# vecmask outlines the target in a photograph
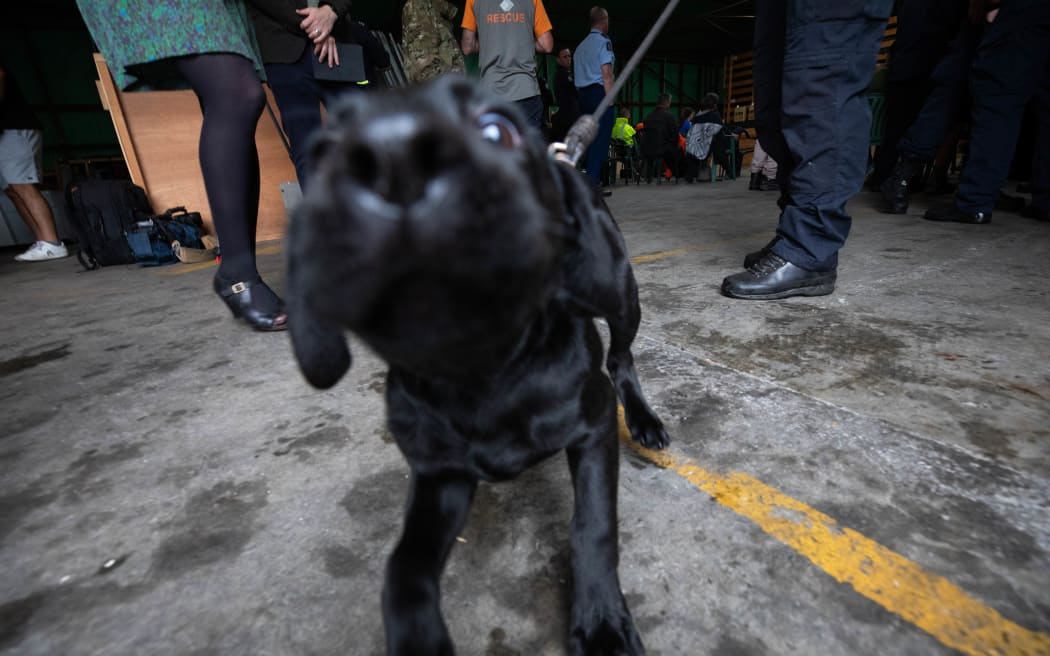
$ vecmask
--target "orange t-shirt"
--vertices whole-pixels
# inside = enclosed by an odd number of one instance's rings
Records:
[[[533,32],[536,38],[553,29],[543,4],[541,0],[532,0],[534,12]],[[526,15],[522,12],[517,12],[511,11],[487,14],[485,19],[491,22],[507,23],[524,22]],[[467,0],[464,10],[464,16],[461,23],[461,27],[474,32],[478,32],[477,21],[474,10],[474,0]]]

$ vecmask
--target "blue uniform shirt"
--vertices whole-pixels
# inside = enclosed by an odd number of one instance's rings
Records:
[[[575,86],[582,88],[595,84],[602,84],[601,68],[603,64],[613,65],[614,58],[611,40],[607,35],[596,29],[592,29],[588,35],[578,46],[573,56]]]

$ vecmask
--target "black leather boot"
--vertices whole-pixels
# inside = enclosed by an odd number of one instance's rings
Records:
[[[748,190],[759,190],[762,178],[764,178],[763,174],[759,173],[751,173],[750,177],[749,185]]]
[[[773,248],[779,239],[779,236],[774,238],[759,250],[746,254],[743,263],[744,269],[749,269],[762,259],[771,253]]]
[[[894,168],[892,175],[882,183],[881,191],[885,204],[883,211],[888,213],[899,214],[906,214],[908,207],[908,186],[911,179],[921,172],[924,162],[912,156],[902,155]]]

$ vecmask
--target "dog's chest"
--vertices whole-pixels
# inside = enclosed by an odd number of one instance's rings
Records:
[[[601,346],[590,320],[573,321],[574,333],[539,342],[541,347],[510,367],[497,378],[478,383],[435,383],[392,367],[387,382],[388,423],[404,455],[415,470],[430,473],[461,471],[486,480],[508,479],[542,459],[587,437],[614,407],[612,385],[600,368]]]

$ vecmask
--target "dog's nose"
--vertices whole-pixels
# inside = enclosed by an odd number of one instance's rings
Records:
[[[449,128],[427,123],[410,114],[394,114],[371,121],[361,127],[349,147],[347,167],[349,175],[363,186],[373,191],[388,201],[405,206],[411,205],[424,196],[428,182],[448,171],[458,162],[463,161],[464,147]]]

